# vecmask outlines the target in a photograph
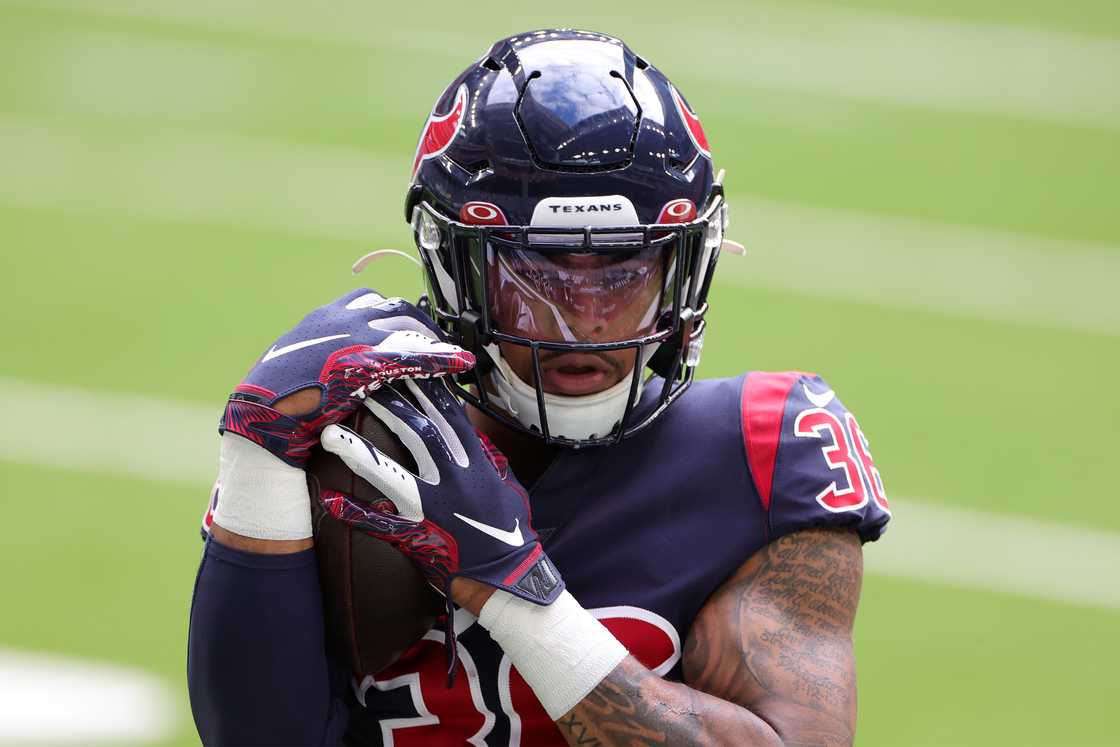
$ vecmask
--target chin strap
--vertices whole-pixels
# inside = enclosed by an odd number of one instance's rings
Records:
[[[626,410],[631,384],[630,374],[617,384],[601,392],[584,396],[569,396],[546,393],[543,396],[550,435],[577,440],[608,435],[622,419]],[[542,431],[536,388],[523,381],[503,358],[497,344],[486,345],[486,351],[496,364],[490,375],[501,407],[525,426]],[[642,350],[641,365],[643,369],[656,352],[659,345],[651,345]],[[645,381],[639,381],[637,394],[639,398]]]

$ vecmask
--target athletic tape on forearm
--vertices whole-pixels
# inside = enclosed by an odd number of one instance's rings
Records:
[[[540,606],[498,589],[480,610],[479,622],[506,653],[536,695],[551,719],[556,720],[569,711],[596,687],[628,654],[627,649],[565,590],[550,606]]]
[[[241,436],[229,432],[222,434],[219,479],[220,486],[214,520],[221,527],[237,534],[258,539],[288,540],[301,539],[313,536],[308,489],[304,471],[288,465],[272,454]]]

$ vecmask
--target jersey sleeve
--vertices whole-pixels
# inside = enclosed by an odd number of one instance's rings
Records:
[[[771,540],[802,529],[821,526],[841,526],[855,528],[864,542],[879,539],[890,518],[890,508],[880,473],[872,457],[869,442],[855,416],[845,408],[828,384],[815,374],[796,372],[773,373],[751,372],[743,381],[741,408],[744,444],[751,475],[767,518]]]

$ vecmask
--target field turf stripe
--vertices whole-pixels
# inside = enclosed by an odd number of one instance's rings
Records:
[[[49,654],[10,650],[0,647],[0,737],[0,744],[10,745],[47,744],[119,744],[149,743],[168,739],[178,726],[177,693],[156,676],[121,666]]]
[[[935,583],[1109,609],[1120,609],[1120,587],[1115,582],[1115,570],[1120,567],[1120,533],[1030,518],[1004,515],[895,496],[892,502],[895,517],[884,539],[868,547],[866,554],[869,573],[919,579]],[[218,441],[215,428],[219,409],[154,397],[141,397],[38,384],[14,379],[0,379],[0,407],[10,424],[21,424],[0,431],[0,451],[6,460],[20,463],[123,475],[198,486],[200,518],[205,505],[207,488],[216,471]]]
[[[406,173],[406,159],[357,148],[291,143],[242,135],[173,131],[133,133],[125,138],[111,131],[70,126],[55,120],[0,116],[0,156],[8,178],[0,182],[0,204],[267,229],[315,237],[362,241],[387,233],[385,226],[402,225],[398,190],[387,191],[384,173]],[[734,201],[730,235],[748,245],[748,258],[724,257],[716,277],[717,283],[756,287],[983,319],[1115,335],[1120,334],[1120,304],[1115,302],[1114,279],[1120,276],[1120,248],[1111,245],[1054,239],[743,196]]]
[[[1120,69],[1120,44],[1109,38],[991,23],[973,23],[804,3],[726,3],[706,26],[702,18],[683,31],[679,25],[646,24],[635,30],[629,15],[614,15],[597,3],[566,8],[573,21],[593,13],[603,31],[622,33],[634,44],[674,39],[657,58],[673,75],[717,80],[725,86],[750,85],[865,101],[1120,129],[1120,99],[1113,94],[1115,70]],[[489,19],[475,13],[444,22],[456,32],[413,27],[414,18],[401,23],[392,11],[362,3],[335,3],[330,14],[310,12],[302,5],[273,4],[265,14],[255,4],[196,0],[191,3],[153,3],[142,0],[86,0],[81,3],[41,0],[31,5],[10,2],[11,7],[154,21],[205,31],[232,31],[296,42],[388,47],[407,57],[470,60],[481,54],[494,35]],[[538,14],[529,13],[522,19],[514,14],[507,23],[540,26]],[[690,52],[702,48],[704,56]]]

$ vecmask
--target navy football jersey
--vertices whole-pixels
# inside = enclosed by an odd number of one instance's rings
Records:
[[[614,447],[562,451],[530,491],[533,523],[573,596],[614,634],[643,665],[668,678],[680,680],[682,644],[698,611],[720,584],[767,542],[810,526],[849,526],[865,541],[878,539],[891,515],[881,479],[860,426],[823,380],[813,374],[753,372],[736,378],[698,381],[648,429]],[[433,629],[388,670],[354,678],[347,741],[352,744],[435,745],[564,745],[561,735],[507,657],[469,613],[459,609],[452,623],[458,635],[460,659],[453,688],[447,688],[443,629]]]

